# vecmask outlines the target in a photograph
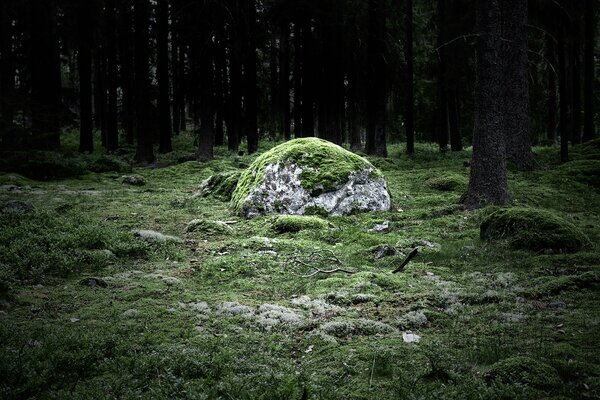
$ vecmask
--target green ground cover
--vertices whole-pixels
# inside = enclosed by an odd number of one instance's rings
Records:
[[[185,145],[190,140],[184,134],[176,139],[176,153],[161,157],[157,168],[131,168],[132,148],[117,156],[77,155],[68,143],[60,157],[40,153],[30,160],[19,154],[18,168],[3,163],[0,184],[0,398],[33,398],[347,399],[402,398],[469,399],[596,398],[600,397],[600,249],[600,192],[594,175],[598,151],[592,146],[576,148],[573,164],[558,166],[558,148],[535,148],[538,166],[532,173],[508,172],[513,204],[542,218],[550,214],[552,224],[566,221],[569,234],[576,232],[578,246],[546,246],[539,240],[526,241],[527,229],[517,227],[520,243],[536,243],[532,248],[514,245],[512,225],[497,236],[481,238],[481,226],[498,208],[467,211],[456,205],[468,181],[468,169],[463,164],[470,152],[440,154],[433,145],[418,145],[415,157],[406,156],[399,145],[391,145],[388,159],[368,158],[386,177],[393,201],[392,211],[337,217],[283,218],[272,215],[246,220],[238,216],[227,200],[231,187],[216,195],[198,194],[201,182],[215,173],[243,171],[256,157],[230,155],[225,148],[216,149],[217,159],[208,163],[176,162],[194,150]],[[399,274],[390,273],[415,246],[420,254]],[[143,176],[145,185],[123,184],[122,175]],[[378,259],[373,250],[384,244],[396,250]],[[372,227],[389,220],[388,232],[372,231]],[[318,273],[338,267],[353,273]],[[72,164],[77,166],[77,175],[70,174]],[[275,144],[266,142],[261,152]]]

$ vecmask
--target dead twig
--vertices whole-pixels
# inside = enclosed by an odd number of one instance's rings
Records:
[[[392,273],[396,273],[401,272],[404,268],[418,253],[418,247],[416,247],[410,252],[402,262],[396,269],[392,271]]]
[[[301,275],[301,277],[306,278],[308,278],[316,275],[320,273],[328,274],[332,274],[338,272],[342,272],[350,275],[355,273],[355,271],[351,271],[340,268],[336,268],[332,270],[323,270],[316,268],[312,267],[316,270],[312,273],[307,275]]]
[[[336,254],[331,250],[325,249],[321,249],[306,253],[293,255],[287,260],[284,263],[293,267],[302,267],[302,269],[312,270],[313,272],[306,274],[302,274],[294,273],[297,275],[304,278],[308,278],[320,274],[327,274],[327,275],[339,272],[348,274],[350,275],[356,272],[344,268],[344,264]],[[331,269],[323,269],[319,267],[323,265],[332,265],[338,267]]]

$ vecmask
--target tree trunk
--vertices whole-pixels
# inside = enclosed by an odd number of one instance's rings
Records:
[[[242,52],[241,40],[239,7],[235,6],[234,23],[229,26],[230,66],[230,93],[228,105],[230,126],[228,128],[228,147],[230,151],[237,152],[241,138],[242,106],[242,86],[243,85],[241,51]]]
[[[134,56],[135,68],[135,104],[136,118],[137,140],[137,148],[135,158],[136,162],[142,164],[148,164],[153,163],[155,159],[153,149],[152,137],[148,121],[150,120],[149,103],[149,5],[149,0],[135,0],[134,5],[134,10],[135,52]]]
[[[571,140],[573,144],[579,144],[582,142],[581,107],[581,66],[580,51],[581,45],[578,18],[574,25],[572,33],[573,37],[571,46],[570,46],[572,86],[572,129]]]
[[[461,151],[463,150],[461,134],[459,124],[458,100],[457,89],[453,88],[448,91],[447,96],[447,107],[451,149],[454,152]]]
[[[519,170],[532,170],[534,166],[534,161],[529,134],[529,101],[527,39],[527,0],[503,0],[503,44],[504,88],[504,126],[506,137],[506,147],[507,157],[513,160]]]
[[[367,45],[369,65],[369,77],[367,78],[370,83],[367,88],[367,125],[366,150],[367,154],[371,154],[383,157],[387,157],[385,125],[386,97],[386,75],[385,46],[385,21],[386,17],[385,4],[385,0],[369,0],[369,24],[368,28],[369,32]]]
[[[294,133],[296,138],[302,137],[302,107],[301,103],[302,99],[301,92],[302,94],[302,53],[301,26],[298,18],[294,24],[294,66],[293,70],[294,88],[293,100],[294,128]]]
[[[225,134],[224,129],[225,112],[226,108],[227,88],[227,66],[226,59],[225,36],[224,27],[220,24],[217,28],[217,31],[215,47],[215,98],[216,110],[215,145],[220,146],[224,145],[224,138]]]
[[[491,204],[503,205],[509,203],[509,198],[506,173],[505,138],[503,134],[503,121],[502,102],[503,88],[501,18],[500,0],[483,0],[476,3],[478,41],[477,50],[476,78],[474,96],[474,123],[473,154],[469,184],[467,191],[460,201],[470,208],[476,208]]]
[[[406,0],[406,43],[405,54],[407,67],[406,70],[406,82],[407,86],[406,91],[405,125],[406,133],[406,150],[408,154],[414,154],[414,98],[413,63],[413,7],[412,0]]]
[[[11,141],[15,138],[7,138],[6,136],[9,132],[13,124],[14,112],[13,100],[15,88],[15,65],[13,45],[13,17],[11,11],[12,4],[7,1],[0,3],[0,115],[0,119],[8,128],[6,132],[0,132],[0,148],[6,147],[7,140]]]
[[[55,11],[54,0],[30,0],[31,34],[31,51],[29,61],[29,67],[31,79],[32,114],[31,118],[32,126],[32,147],[40,149],[57,149],[60,145],[61,75],[58,42],[55,31]]]
[[[93,44],[93,21],[92,10],[88,5],[79,4],[78,9],[78,58],[80,113],[80,138],[79,151],[87,153],[93,152],[93,131],[92,108],[92,56],[91,51]]]
[[[556,129],[557,115],[557,94],[556,65],[556,47],[554,42],[554,38],[547,34],[546,39],[545,54],[549,64],[546,69],[548,87],[547,122],[548,120],[547,129],[547,138],[550,143],[555,143],[557,135]]]
[[[569,161],[569,150],[568,148],[570,136],[570,94],[567,81],[568,73],[568,65],[567,48],[564,35],[567,33],[563,30],[558,38],[559,76],[559,88],[560,98],[559,106],[560,118],[559,122],[560,138],[560,144],[561,148],[560,153],[561,162],[565,162]]]
[[[244,14],[246,35],[244,57],[244,83],[245,125],[248,148],[248,153],[252,154],[256,152],[258,148],[257,103],[257,78],[256,33],[256,4],[255,0],[244,1]]]
[[[171,136],[171,122],[169,84],[169,63],[168,48],[169,26],[169,7],[168,0],[158,0],[156,8],[157,38],[157,76],[159,93],[158,98],[159,138],[159,153],[167,153],[172,151]]]
[[[314,52],[311,18],[309,10],[305,10],[301,18],[301,60],[302,86],[301,90],[302,122],[302,137],[309,137],[314,136],[314,78]]]
[[[116,26],[116,8],[115,0],[106,0],[105,9],[106,7],[106,41],[107,45],[106,52],[106,58],[107,62],[106,66],[107,72],[106,78],[107,96],[106,125],[106,150],[111,153],[118,148],[117,88],[117,49]]]
[[[448,108],[446,88],[446,65],[447,61],[445,45],[447,40],[446,15],[446,0],[438,0],[437,4],[438,20],[438,35],[437,39],[438,53],[438,122],[438,142],[440,151],[447,151],[449,141],[448,120]]]
[[[120,74],[120,79],[122,91],[122,126],[126,133],[127,144],[134,145],[135,129],[135,116],[134,93],[133,52],[132,23],[131,3],[125,1],[119,2],[119,42]]]
[[[594,122],[595,111],[594,106],[595,70],[595,62],[594,55],[596,31],[595,26],[596,22],[595,5],[595,0],[585,0],[585,27],[584,72],[584,127],[583,140],[588,141],[596,137]]]
[[[280,38],[279,61],[279,94],[278,98],[279,102],[280,118],[280,122],[285,140],[289,140],[291,136],[290,90],[290,52],[289,48],[290,32],[290,26],[288,21],[284,20],[280,26]]]
[[[101,145],[106,148],[106,101],[105,62],[105,46],[99,42],[102,41],[100,36],[96,47],[93,52],[93,61],[94,85],[93,89],[94,93],[94,122],[95,128],[100,130],[101,136]]]

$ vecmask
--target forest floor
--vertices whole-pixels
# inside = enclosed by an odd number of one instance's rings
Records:
[[[241,170],[250,164],[254,157],[230,155],[219,147],[215,161],[176,163],[177,158],[194,150],[182,144],[191,138],[177,137],[177,152],[162,157],[158,167],[121,172],[98,172],[46,181],[30,180],[17,172],[36,176],[22,162],[0,176],[0,351],[0,398],[68,398],[379,399],[533,399],[600,398],[600,188],[590,169],[600,161],[579,161],[559,167],[557,148],[535,148],[538,164],[534,172],[509,171],[510,192],[516,205],[545,209],[576,224],[593,243],[579,253],[561,254],[512,249],[507,242],[481,241],[479,224],[491,209],[468,211],[456,206],[468,180],[470,152],[441,154],[433,145],[418,145],[415,157],[405,156],[400,145],[392,145],[389,159],[369,159],[385,173],[394,207],[388,212],[326,218],[326,224],[291,232],[278,228],[276,215],[246,220],[234,214],[225,200],[195,195],[202,180],[217,172]],[[126,169],[133,148],[119,157],[76,156],[74,140],[67,141],[63,152],[52,159],[72,165],[107,165]],[[574,149],[573,159],[599,159],[598,143]],[[390,273],[415,246],[421,251],[400,273]],[[146,178],[143,186],[123,184],[121,176],[135,174]],[[340,267],[356,273],[311,274],[314,266],[326,270]],[[389,220],[389,231],[377,232],[371,228]],[[201,220],[196,230],[185,229],[193,219]],[[151,230],[167,236],[144,232],[136,238],[136,230]],[[375,258],[378,249],[387,257]]]

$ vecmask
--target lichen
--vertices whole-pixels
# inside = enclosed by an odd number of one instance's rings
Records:
[[[484,219],[480,226],[480,237],[485,240],[508,240],[511,247],[518,249],[526,249],[535,251],[546,250],[561,252],[575,252],[588,245],[590,241],[582,231],[570,222],[546,210],[527,208],[509,208],[497,210]]]
[[[243,172],[232,195],[232,204],[235,209],[239,210],[244,200],[254,188],[262,183],[266,166],[273,164],[290,162],[306,167],[301,175],[302,187],[314,195],[335,190],[337,185],[344,183],[352,172],[371,168],[371,177],[379,177],[383,175],[365,159],[342,148],[330,142],[316,138],[302,138],[292,140],[275,147],[258,157],[247,170]]]

